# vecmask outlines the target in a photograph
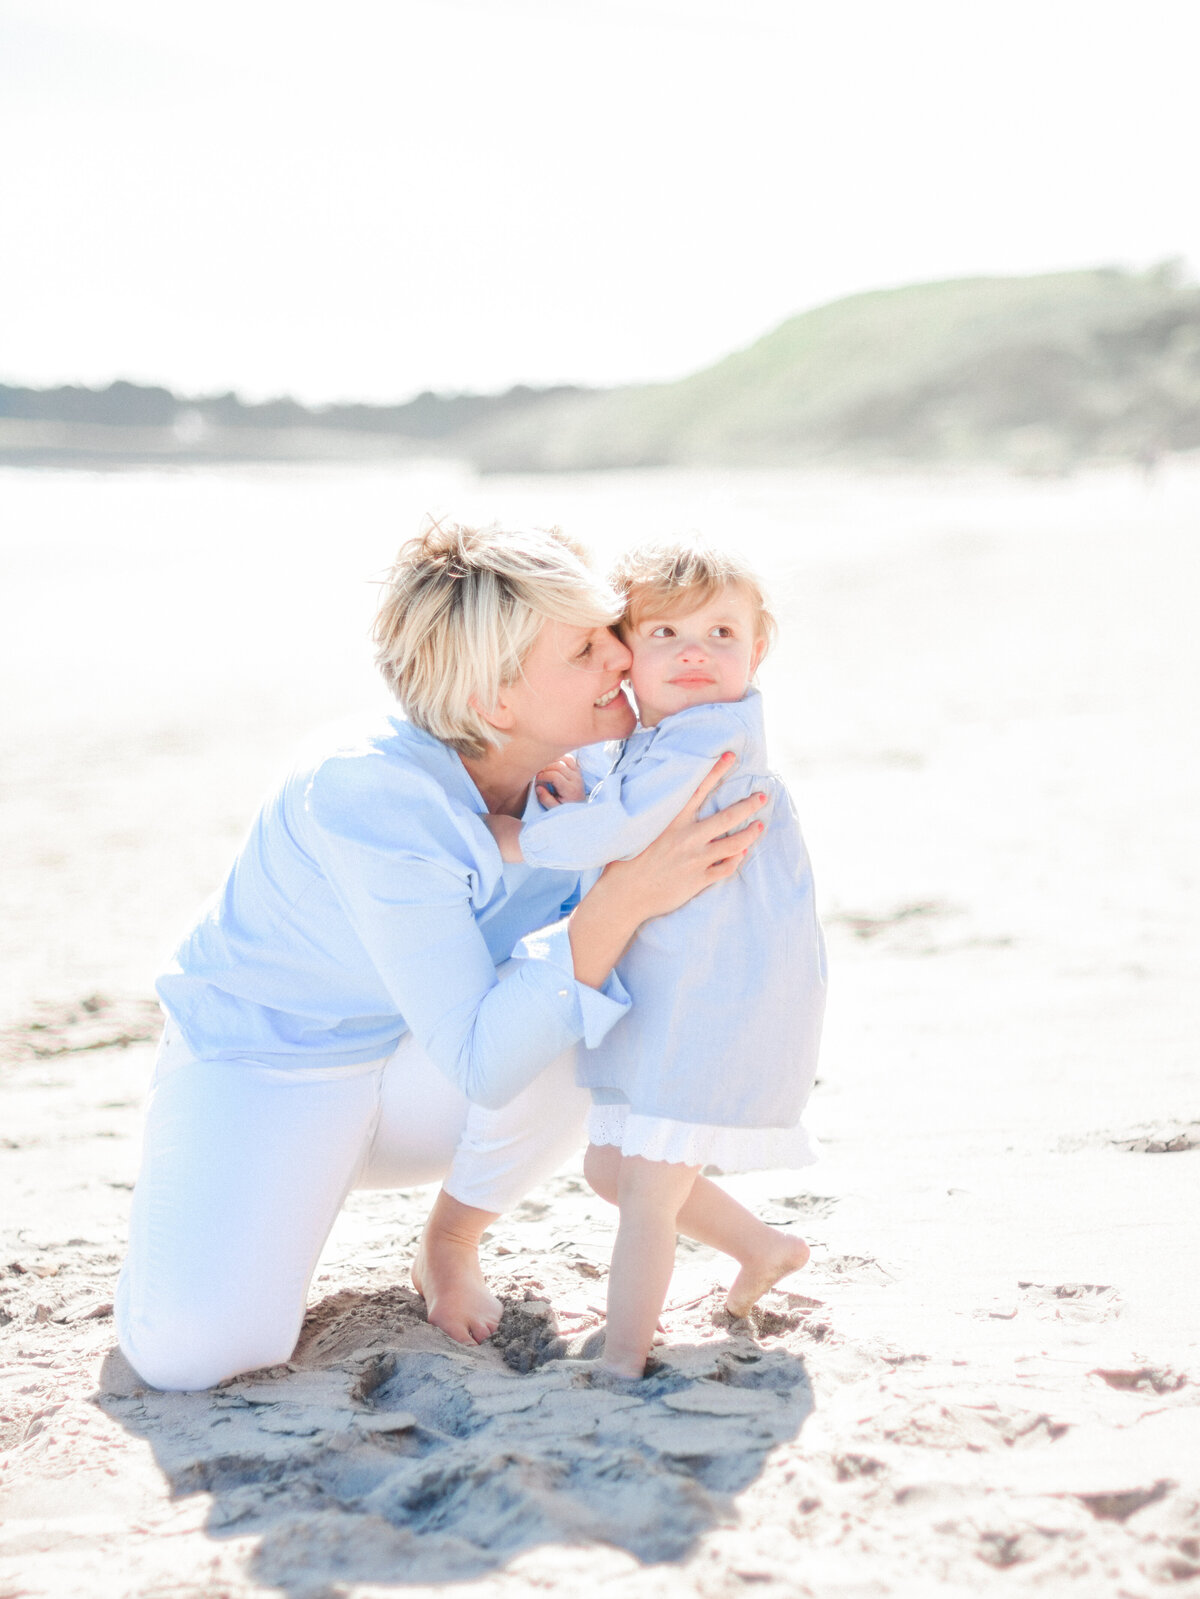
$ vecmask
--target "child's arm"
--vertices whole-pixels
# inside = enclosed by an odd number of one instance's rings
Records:
[[[691,708],[665,720],[644,754],[622,771],[611,773],[595,788],[587,804],[560,806],[526,825],[519,839],[523,859],[533,865],[568,870],[596,869],[616,859],[627,860],[641,853],[678,814],[720,755],[728,750],[740,758],[746,745],[746,732],[734,705],[712,705]]]
[[[536,785],[539,801],[545,810],[549,810],[567,803],[577,803],[586,800],[585,780],[578,761],[572,756],[568,755],[536,774]],[[480,818],[493,836],[503,861],[507,863],[523,863],[524,857],[521,845],[522,823],[517,817],[487,813]]]
[[[482,814],[480,819],[492,835],[497,845],[502,860],[507,863],[521,863],[524,859],[521,843],[522,825],[520,819],[506,815]]]

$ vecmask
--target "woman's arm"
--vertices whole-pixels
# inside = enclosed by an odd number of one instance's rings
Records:
[[[317,826],[311,841],[331,887],[400,1015],[441,1070],[473,1100],[488,1107],[506,1104],[558,1055],[577,1042],[596,1045],[630,1003],[611,969],[641,922],[674,908],[736,868],[748,844],[718,838],[754,813],[751,800],[700,822],[694,813],[731,764],[719,762],[675,820],[634,863],[610,869],[565,923],[530,936],[515,950],[511,972],[501,981],[475,916],[492,891],[465,856],[456,819],[437,785],[364,777],[355,762],[339,772],[326,766],[309,792],[309,812]]]
[[[578,982],[597,988],[603,984],[642,922],[678,908],[708,887],[734,874],[764,829],[752,819],[765,801],[756,794],[702,819],[697,815],[712,790],[732,771],[735,757],[724,754],[710,770],[672,822],[634,860],[612,862],[569,918],[574,973]]]
[[[656,816],[656,837],[637,858],[612,863],[571,916],[570,924],[574,967],[577,980],[599,988],[642,922],[684,903],[691,893],[678,898],[678,889],[699,866],[701,888],[734,872],[762,829],[757,827],[726,841],[724,835],[744,827],[764,801],[755,794],[715,815],[712,828],[698,822],[697,811],[714,787],[730,774],[736,758],[728,752],[715,766],[708,762],[699,788],[692,779],[683,807],[673,788],[674,808],[666,828]],[[505,862],[522,861],[525,830],[517,819],[505,816],[483,816]],[[627,836],[646,825],[644,816],[625,817],[624,809],[615,805],[604,808],[612,826],[599,832],[611,839],[614,827],[626,824]],[[578,813],[583,823],[600,808],[597,800]],[[678,788],[679,777],[672,773],[671,783]],[[720,874],[712,874],[712,866],[721,866]]]

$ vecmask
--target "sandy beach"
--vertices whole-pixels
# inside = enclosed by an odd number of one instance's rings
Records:
[[[484,480],[430,467],[93,474],[1,472],[1,903],[0,1599],[86,1594],[108,1599],[359,1599],[403,1592],[456,1599],[574,1594],[892,1596],[1028,1591],[1090,1599],[1200,1593],[1200,1109],[1197,892],[1200,466],[1171,465],[1150,482],[1123,469],[1046,482],[665,472]],[[763,675],[770,736],[806,828],[831,949],[831,1008],[811,1123],[826,1152],[818,1167],[728,1180],[737,1195],[812,1244],[812,1262],[739,1323],[719,1308],[733,1263],[682,1243],[654,1373],[635,1395],[596,1387],[577,1358],[602,1320],[612,1216],[571,1165],[488,1235],[484,1267],[507,1309],[496,1339],[467,1351],[427,1325],[406,1270],[432,1191],[353,1194],[324,1252],[293,1361],[202,1394],[163,1395],[144,1388],[114,1350],[111,1307],[159,1018],[151,996],[154,967],[222,871],[271,775],[308,728],[380,700],[365,645],[376,574],[427,510],[562,525],[605,555],[646,534],[699,529],[751,552],[778,598],[782,642]]]

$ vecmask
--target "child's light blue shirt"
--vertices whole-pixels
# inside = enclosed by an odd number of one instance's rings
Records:
[[[505,1104],[559,1054],[579,1041],[593,1047],[630,1005],[615,975],[601,992],[575,981],[563,907],[577,887],[577,872],[504,865],[481,816],[487,808],[459,757],[440,741],[398,717],[382,717],[303,755],[263,805],[223,887],[183,942],[157,984],[160,997],[196,1058],[300,1066],[356,1065],[387,1056],[410,1030],[445,1075],[480,1105]],[[500,982],[496,968],[512,956],[513,967]]]
[[[704,815],[761,791],[768,796],[760,815],[768,829],[734,877],[715,885],[669,915],[645,923],[617,968],[634,1007],[622,1026],[579,1058],[578,1076],[600,1102],[628,1101],[635,1113],[710,1125],[738,1127],[789,1127],[796,1124],[813,1085],[825,1004],[826,962],[809,858],[787,788],[769,769],[759,693],[752,690],[739,702],[696,706],[663,719],[656,728],[634,730],[611,771],[593,790],[586,804],[565,804],[539,814],[522,829],[521,848],[526,861],[542,866],[586,870],[638,854],[674,819],[723,751],[733,751],[739,764],[704,803]]]

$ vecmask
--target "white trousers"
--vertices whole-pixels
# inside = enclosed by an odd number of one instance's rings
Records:
[[[554,1062],[510,1104],[497,1111],[474,1106],[442,1076],[410,1035],[389,1059],[361,1066],[276,1068],[250,1062],[197,1061],[168,1027],[150,1091],[141,1170],[131,1208],[129,1251],[116,1292],[115,1317],[120,1347],[143,1381],[163,1390],[203,1389],[245,1370],[287,1361],[299,1335],[309,1284],[334,1220],[351,1188],[410,1187],[439,1179],[455,1200],[488,1212],[506,1211],[582,1145],[589,1097],[575,1082],[573,1051]]]

